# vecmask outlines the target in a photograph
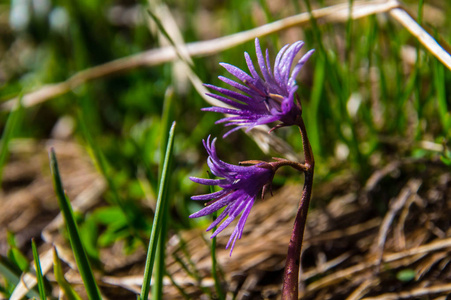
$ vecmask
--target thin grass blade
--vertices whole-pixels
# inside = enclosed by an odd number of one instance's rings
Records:
[[[55,247],[53,249],[53,260],[55,280],[56,280],[59,286],[62,290],[65,296],[68,300],[80,300],[82,299],[75,291],[67,280],[65,279],[64,274],[62,269],[61,260],[59,259],[57,251]]]
[[[154,283],[152,293],[153,299],[161,299],[163,295],[163,278],[165,274],[165,247],[168,225],[170,216],[168,212],[169,206],[168,192],[165,189],[162,199],[162,219],[161,230],[159,235],[158,242],[155,267],[153,275],[154,277]],[[161,132],[162,132],[160,151],[161,154],[164,153],[169,137],[169,129],[171,125],[171,121],[173,118],[173,95],[174,95],[172,87],[169,87],[166,91],[161,122],[162,126]],[[159,175],[159,180],[161,181],[163,170],[165,156],[161,155]],[[172,171],[171,164],[169,164],[167,172],[171,175]],[[170,181],[170,175],[167,180]]]
[[[162,201],[168,188],[168,178],[169,176],[168,171],[172,158],[175,125],[174,121],[170,130],[168,140],[165,156],[159,188],[155,214],[151,233],[145,267],[144,276],[140,298],[142,300],[147,300],[150,288],[151,280],[155,258],[157,243],[158,245],[158,240],[162,226],[162,220],[164,204]]]
[[[309,136],[312,148],[315,153],[323,153],[320,140],[320,128],[319,128],[321,120],[320,113],[320,105],[323,95],[326,71],[326,66],[325,61],[323,56],[317,57],[316,63],[312,90],[310,102],[308,108],[307,107],[308,114],[306,114],[309,132]]]
[[[80,238],[77,225],[74,218],[72,208],[68,199],[64,191],[63,186],[59,172],[57,160],[55,152],[52,147],[49,154],[50,158],[50,164],[53,180],[54,188],[58,199],[58,203],[62,212],[67,227],[70,242],[80,274],[82,278],[89,299],[102,299],[85,251]]]
[[[8,149],[9,143],[14,136],[14,132],[16,128],[19,121],[22,110],[22,94],[19,98],[17,107],[13,109],[10,113],[6,122],[0,143],[0,185],[2,181],[3,168],[7,158],[8,154]]]
[[[187,53],[178,47],[178,46],[166,30],[163,24],[156,14],[150,10],[148,10],[148,13],[151,18],[155,23],[157,25],[158,29],[160,32],[169,42],[177,51],[175,51],[178,58],[185,62],[190,66],[192,66],[193,62],[191,58],[188,53]]]
[[[17,269],[18,268],[12,264],[7,258],[2,255],[0,255],[0,273],[5,280],[6,280],[13,285],[18,285],[21,279],[21,271]],[[31,298],[34,297],[36,298],[39,297],[39,294],[35,287],[34,288],[29,290],[26,295]]]
[[[445,73],[445,69],[443,65],[435,59],[433,60],[434,82],[434,86],[436,90],[437,96],[437,102],[438,110],[444,133],[445,133],[445,138],[448,138],[450,135],[449,131],[450,125],[450,115],[446,98],[446,88]]]
[[[217,296],[217,298],[221,300],[225,299],[225,297],[221,287],[221,283],[220,279],[218,275],[218,270],[217,270],[219,266],[217,262],[216,255],[216,236],[212,238],[210,251],[211,253],[211,259],[212,261],[211,270],[214,281],[215,288]],[[217,217],[217,211],[215,211],[212,215],[212,221],[214,222]],[[215,192],[214,186],[210,186],[210,193],[211,193]],[[210,179],[214,179],[214,176],[209,172],[208,172]],[[217,228],[215,225],[212,232],[215,232]]]
[[[41,300],[45,300],[46,298],[45,288],[43,275],[42,272],[41,265],[39,257],[34,239],[32,239],[32,248],[33,256],[35,264],[38,287]]]
[[[27,258],[17,246],[15,235],[11,232],[7,230],[7,241],[9,248],[7,252],[7,256],[9,260],[13,263],[23,272],[28,272],[28,271],[30,267],[30,263]]]

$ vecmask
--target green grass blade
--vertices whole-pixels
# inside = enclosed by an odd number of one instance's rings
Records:
[[[164,206],[162,209],[163,221],[161,227],[159,231],[158,242],[156,250],[155,259],[155,266],[153,274],[154,280],[152,291],[152,299],[162,299],[163,295],[163,280],[165,273],[165,251],[166,247],[165,247],[167,228],[167,206],[164,202],[168,199],[163,199],[162,205]]]
[[[4,256],[0,254],[0,273],[4,279],[5,279],[11,284],[15,286],[16,285],[20,282],[22,272],[11,262]],[[28,291],[26,295],[30,298],[35,297],[39,297],[39,294],[35,287],[34,287]]]
[[[311,97],[310,102],[307,109],[308,113],[306,113],[310,140],[311,146],[314,152],[320,154],[324,152],[322,149],[320,139],[320,124],[321,120],[320,103],[323,96],[324,87],[326,70],[326,66],[325,61],[323,56],[319,56],[316,61],[314,77],[314,84],[312,88]]]
[[[85,286],[87,293],[89,299],[101,299],[100,293],[97,285],[95,281],[94,276],[81,241],[77,225],[74,218],[72,208],[65,194],[59,172],[57,160],[54,149],[52,147],[49,154],[50,158],[50,163],[53,180],[54,188],[57,195],[59,205],[63,215],[67,228],[71,245],[79,271]]]
[[[416,108],[417,112],[417,117],[420,121],[422,119],[423,109],[421,102],[422,87],[421,68],[422,70],[421,61],[421,53],[420,49],[422,44],[417,40],[416,50],[415,75],[414,103],[414,107]],[[422,25],[423,11],[423,0],[420,0],[418,4],[418,17],[417,19],[420,26]],[[419,121],[416,127],[416,133],[415,135],[418,140],[421,138],[421,128]]]
[[[423,20],[423,12],[424,0],[419,0],[418,3],[418,12],[417,21],[420,26],[422,26]]]
[[[434,80],[434,85],[436,90],[437,96],[437,100],[438,110],[444,133],[445,133],[445,138],[448,138],[449,134],[450,120],[450,114],[448,111],[448,107],[446,97],[446,86],[444,66],[437,60],[433,58]]]
[[[9,248],[7,252],[7,256],[9,260],[13,263],[23,272],[28,272],[29,268],[30,268],[30,264],[27,257],[23,254],[17,246],[15,237],[13,233],[9,231],[7,231],[7,242],[9,246]]]
[[[65,296],[68,300],[80,300],[82,299],[75,291],[70,284],[65,278],[64,275],[62,268],[61,261],[58,256],[58,254],[56,249],[54,246],[53,251],[54,273],[55,279],[62,290]]]
[[[15,129],[20,118],[22,110],[22,94],[19,98],[17,107],[11,111],[6,122],[0,143],[0,185],[2,181],[3,168],[7,158],[8,154],[8,149],[9,143],[13,137]]]
[[[34,239],[32,239],[32,248],[33,256],[35,264],[38,287],[41,300],[45,300],[46,298],[45,288],[43,275],[42,272],[41,265],[39,257]]]
[[[150,10],[147,11],[151,18],[155,23],[157,25],[158,29],[163,36],[167,39],[172,46],[176,49],[178,48],[177,45],[166,30],[164,26],[161,21],[156,14],[155,14]],[[191,57],[187,55],[183,55],[180,51],[176,51],[176,54],[180,59],[188,64],[188,66],[192,66],[193,64]]]
[[[345,65],[347,77],[347,86],[348,90],[347,93],[349,94],[351,91],[351,82],[353,77],[351,73],[352,71],[352,61],[353,55],[351,55],[351,50],[353,46],[352,40],[353,22],[352,14],[353,4],[353,0],[348,0],[349,5],[348,16],[346,24],[346,34],[345,55],[346,63]]]
[[[169,140],[170,130],[172,123],[174,112],[173,102],[174,96],[174,91],[172,87],[168,87],[166,91],[163,106],[161,125],[161,133],[162,133],[160,141],[160,152],[161,154],[159,168],[159,176],[158,180],[161,181],[161,178],[164,164],[165,156],[161,155],[166,151],[168,140]]]
[[[155,214],[151,233],[145,267],[144,276],[140,298],[142,300],[147,300],[150,288],[151,281],[151,277],[153,270],[157,244],[159,235],[162,228],[162,220],[164,205],[162,202],[164,196],[168,189],[168,179],[169,175],[168,171],[172,158],[174,136],[175,126],[175,122],[173,122],[169,135],[162,172],[159,188]]]
[[[161,299],[163,295],[163,278],[165,274],[165,246],[168,226],[169,218],[169,204],[168,193],[165,191],[162,197],[162,210],[163,220],[158,240],[154,273],[154,282],[152,290],[152,299]],[[173,99],[174,94],[173,90],[170,86],[166,91],[161,122],[162,125],[161,130],[162,134],[160,148],[161,157],[160,160],[159,180],[161,181],[163,170],[165,156],[161,155],[164,153],[169,137],[169,129],[171,125],[171,121],[173,118]],[[169,165],[167,172],[171,173],[171,165]],[[169,177],[167,181],[171,181]]]
[[[218,275],[218,269],[217,271],[218,266],[216,256],[216,236],[212,238],[210,252],[211,250],[211,259],[212,261],[211,270],[214,281],[215,288],[217,296],[217,298],[221,300],[225,299],[225,297],[221,287],[221,284],[220,279]],[[212,215],[213,223],[217,217],[217,211],[215,211]],[[210,186],[210,191],[211,193],[215,192],[214,186]],[[215,232],[218,226],[214,226],[211,232]],[[210,179],[214,179],[214,177],[209,171],[209,175]]]

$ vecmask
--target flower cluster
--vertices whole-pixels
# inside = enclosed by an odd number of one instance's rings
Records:
[[[212,93],[208,94],[230,107],[210,107],[202,110],[227,114],[227,116],[216,123],[225,123],[225,126],[237,126],[227,131],[224,137],[237,130],[245,127],[249,130],[258,125],[280,122],[273,129],[284,126],[298,125],[302,112],[300,103],[295,101],[295,93],[298,89],[296,78],[305,63],[315,50],[308,51],[295,65],[291,71],[294,59],[303,46],[303,42],[299,41],[283,47],[276,57],[273,70],[271,66],[268,51],[263,55],[258,38],[255,42],[257,61],[262,77],[257,72],[248,53],[245,53],[245,58],[250,74],[230,64],[220,63],[224,68],[242,83],[220,76],[219,79],[239,91],[238,92],[212,85],[205,85],[219,94]],[[225,207],[217,219],[208,227],[207,231],[219,225],[211,237],[214,237],[226,228],[237,216],[241,215],[225,249],[231,248],[230,255],[233,250],[236,240],[241,238],[246,220],[258,194],[262,191],[262,198],[265,191],[271,184],[275,172],[280,165],[294,165],[283,161],[269,163],[259,161],[250,166],[232,165],[221,161],[217,155],[215,146],[216,138],[211,143],[209,138],[203,142],[208,154],[208,164],[213,174],[219,179],[206,179],[191,177],[192,181],[205,185],[219,186],[222,190],[210,194],[193,196],[192,199],[204,201],[209,200],[206,207],[189,216],[193,218],[201,217],[212,213]]]

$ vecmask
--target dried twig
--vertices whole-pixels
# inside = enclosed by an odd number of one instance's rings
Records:
[[[378,270],[382,260],[385,242],[387,237],[388,232],[393,221],[396,215],[404,206],[411,195],[416,193],[421,185],[421,181],[417,179],[411,179],[401,191],[397,198],[390,202],[390,208],[384,218],[378,234],[377,242],[373,250],[376,254],[377,259],[376,266]]]
[[[374,278],[369,278],[365,280],[358,286],[358,288],[354,290],[351,294],[346,300],[357,300],[362,299],[362,295],[363,297],[367,291],[372,287],[379,284],[380,281],[378,279]]]
[[[344,253],[336,258],[328,261],[321,266],[321,268],[317,268],[304,272],[301,273],[300,277],[303,282],[320,274],[326,273],[327,272],[340,265],[351,257],[351,253]]]
[[[451,57],[449,53],[445,51],[441,45],[422,27],[407,13],[407,11],[401,8],[394,8],[389,11],[390,15],[408,30],[412,35],[416,37],[423,46],[427,49],[449,69],[451,69]]]
[[[396,242],[397,240],[397,244],[395,245],[396,249],[401,250],[405,250],[406,246],[405,228],[405,224],[408,216],[411,205],[415,202],[416,197],[418,197],[418,193],[412,197],[410,197],[404,205],[399,217],[396,227],[394,229],[394,237]]]

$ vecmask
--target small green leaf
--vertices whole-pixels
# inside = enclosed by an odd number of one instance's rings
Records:
[[[399,271],[396,276],[396,277],[399,281],[406,282],[410,281],[414,279],[416,275],[416,273],[414,270],[410,269],[406,269]]]
[[[26,256],[17,248],[16,243],[15,237],[13,233],[8,231],[7,234],[7,241],[10,248],[8,249],[7,254],[8,259],[13,263],[23,272],[27,272],[29,269],[29,262]]]
[[[98,228],[96,223],[94,219],[90,218],[86,218],[84,222],[80,225],[79,230],[80,235],[83,241],[86,252],[90,258],[99,261],[99,250],[97,246],[98,236]]]
[[[28,260],[21,252],[18,248],[14,247],[14,248],[9,249],[7,255],[10,260],[23,272],[24,272],[28,271],[29,267],[29,263]]]
[[[447,157],[446,157],[442,155],[441,157],[440,155],[440,159],[445,165],[450,166],[451,166],[451,158]]]

